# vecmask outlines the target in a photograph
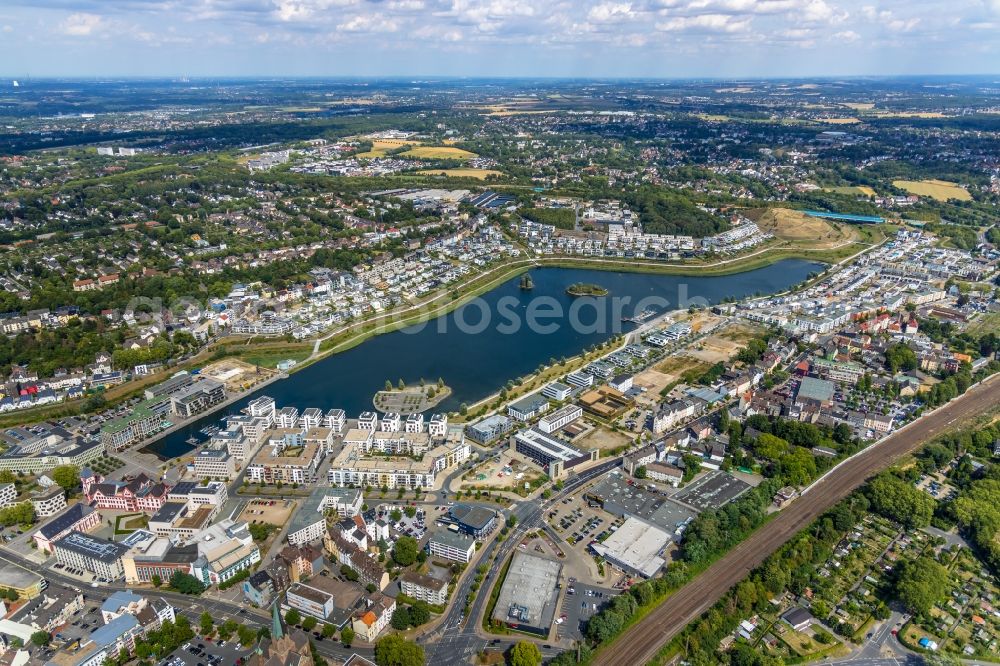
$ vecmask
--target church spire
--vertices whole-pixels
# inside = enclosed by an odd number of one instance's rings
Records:
[[[272,620],[271,637],[273,641],[276,641],[283,637],[283,632],[281,620],[279,613],[278,604],[276,600],[272,607]]]

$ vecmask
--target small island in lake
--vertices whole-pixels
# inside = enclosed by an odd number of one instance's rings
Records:
[[[565,290],[567,294],[573,297],[591,296],[595,297],[608,296],[609,290],[596,284],[584,283],[574,283]]]
[[[391,382],[387,380],[385,390],[376,393],[373,400],[373,405],[377,410],[385,412],[395,412],[404,416],[425,411],[434,407],[451,394],[452,390],[439,379],[436,384],[426,383],[422,380],[418,386],[405,386],[401,379],[398,386],[394,388]]]
[[[520,290],[530,290],[534,288],[533,282],[529,274],[526,273],[521,277],[520,282]]]

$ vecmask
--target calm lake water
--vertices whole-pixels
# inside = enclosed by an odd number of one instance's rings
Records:
[[[462,402],[471,404],[495,392],[506,382],[530,373],[553,358],[569,357],[620,332],[632,331],[637,325],[621,318],[649,309],[659,312],[689,307],[691,298],[712,305],[727,299],[779,292],[806,279],[810,272],[822,270],[825,265],[801,260],[785,260],[760,269],[726,276],[702,277],[622,273],[582,269],[546,268],[531,270],[534,289],[522,292],[516,277],[479,298],[438,319],[373,338],[349,350],[324,359],[217,412],[196,421],[151,445],[148,449],[164,457],[180,456],[192,448],[186,441],[193,436],[204,439],[199,430],[240,409],[259,395],[271,395],[279,406],[331,408],[343,408],[349,419],[372,407],[372,397],[387,381],[415,383],[422,378],[432,383],[441,377],[453,391],[434,411],[456,411]],[[597,284],[611,291],[604,299],[574,299],[565,293],[567,286],[577,282]]]

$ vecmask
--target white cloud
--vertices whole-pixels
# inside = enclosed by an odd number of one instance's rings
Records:
[[[7,24],[2,27],[2,31],[5,33],[10,33],[14,31],[13,26]]]
[[[285,22],[310,20],[329,10],[357,4],[357,0],[274,0],[274,13],[279,20]]]
[[[103,20],[100,16],[93,14],[79,12],[70,15],[59,25],[59,31],[66,35],[77,36],[86,36],[93,33],[102,27]]]
[[[834,40],[841,43],[852,43],[860,40],[862,35],[852,30],[847,30],[834,33],[833,36]]]
[[[657,29],[664,32],[697,32],[734,33],[746,31],[749,27],[751,22],[749,18],[737,19],[730,15],[722,14],[701,14],[694,16],[682,16],[669,19],[656,24]]]
[[[359,33],[382,32],[395,32],[399,30],[399,22],[376,13],[377,14],[359,14],[342,23],[337,26],[338,32]]]
[[[593,6],[588,13],[588,20],[596,22],[608,22],[631,18],[632,16],[632,3],[622,3],[606,2]]]

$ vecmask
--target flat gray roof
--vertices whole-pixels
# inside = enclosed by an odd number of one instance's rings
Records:
[[[551,626],[556,609],[557,585],[561,568],[560,562],[518,551],[514,555],[499,595],[492,618],[503,623],[523,625],[528,627],[546,630]]]

